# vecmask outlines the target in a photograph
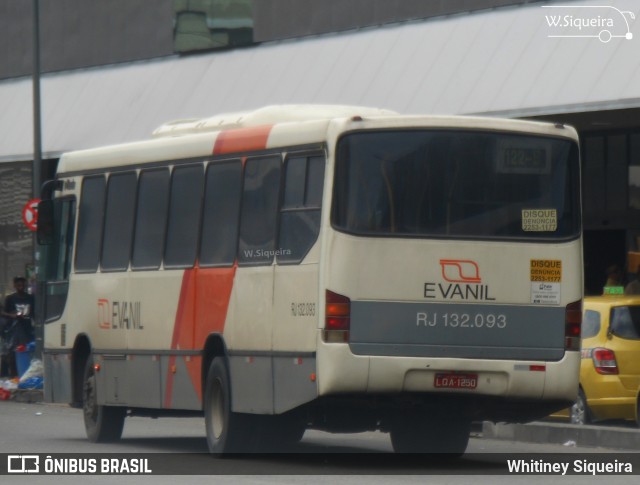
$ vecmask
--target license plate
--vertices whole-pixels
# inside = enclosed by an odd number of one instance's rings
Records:
[[[434,387],[438,388],[461,389],[476,389],[478,378],[477,374],[442,373],[436,373],[434,381]]]

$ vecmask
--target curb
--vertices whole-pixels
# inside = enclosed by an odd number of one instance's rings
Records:
[[[11,401],[31,403],[40,403],[44,402],[44,392],[40,389],[13,389],[10,391],[5,391],[1,399],[3,401]]]
[[[634,450],[640,450],[640,429],[632,429],[601,426],[548,423],[535,422],[528,424],[496,424],[484,421],[482,429],[483,438],[538,443],[561,444],[571,446]]]
[[[11,399],[17,402],[26,403],[41,403],[44,401],[43,392],[42,390],[26,389],[13,390]]]

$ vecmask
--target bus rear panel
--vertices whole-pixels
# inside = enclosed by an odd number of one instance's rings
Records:
[[[578,148],[574,140],[538,134],[462,129],[403,129],[395,127],[349,132],[339,139],[336,151],[331,219],[332,230],[325,249],[326,320],[318,353],[320,395],[358,392],[373,395],[405,397],[423,393],[424,402],[462,403],[472,419],[527,421],[571,403],[576,396],[582,287],[582,275]],[[334,324],[331,313],[335,300],[348,308]]]

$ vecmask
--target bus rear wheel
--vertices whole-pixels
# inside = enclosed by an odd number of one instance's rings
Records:
[[[238,413],[234,413],[231,409],[231,388],[228,369],[225,359],[221,357],[215,357],[211,363],[206,380],[204,398],[206,435],[209,451],[215,455],[222,455],[244,451],[249,448],[250,434],[250,428],[248,421],[248,416]]]
[[[122,407],[99,405],[97,399],[97,386],[95,372],[93,364],[93,359],[90,357],[86,362],[83,381],[83,411],[85,428],[88,439],[93,442],[110,442],[117,441],[121,438],[126,414],[126,408]]]
[[[447,454],[451,456],[461,456],[467,448],[471,427],[471,420],[466,418],[453,416],[449,417],[433,416],[426,417],[420,413],[409,413],[393,423],[390,432],[393,449],[397,453],[430,453]]]

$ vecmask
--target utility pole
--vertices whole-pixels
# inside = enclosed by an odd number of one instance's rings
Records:
[[[41,112],[40,85],[40,15],[39,6],[40,0],[33,0],[33,104],[33,152],[32,175],[32,195],[34,199],[40,198],[42,155]],[[36,311],[34,321],[33,319],[36,341],[35,355],[40,358],[42,357],[43,345],[43,323],[44,319],[41,311]],[[39,252],[37,243],[37,239],[34,235],[33,242],[34,265],[36,269],[36,278],[39,259]],[[42,300],[45,296],[42,291],[36,291],[36,306],[39,310],[44,308]],[[36,284],[38,290],[40,285]]]
[[[40,32],[39,9],[39,0],[33,0],[33,143],[33,166],[32,170],[33,186],[33,197],[38,199],[40,195],[41,177],[41,161],[42,157],[41,136],[41,111],[40,88]]]

